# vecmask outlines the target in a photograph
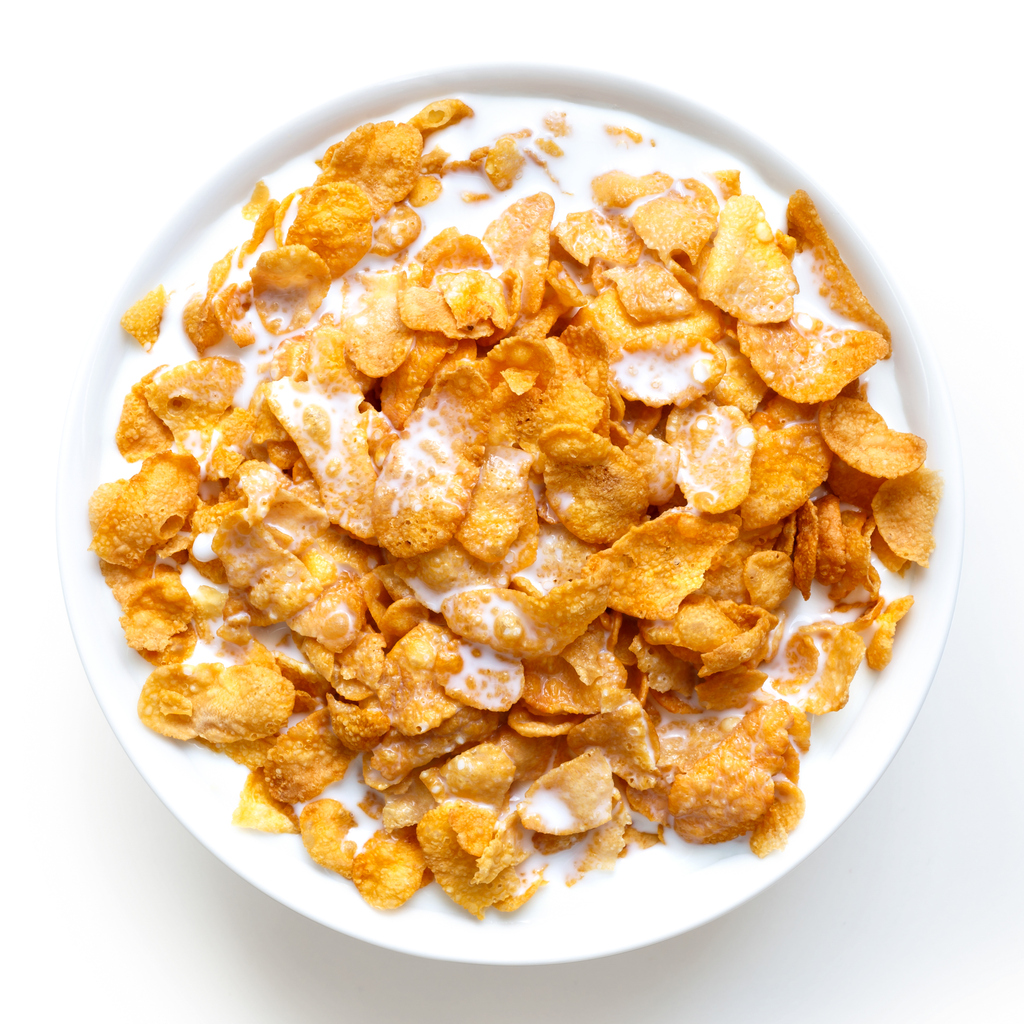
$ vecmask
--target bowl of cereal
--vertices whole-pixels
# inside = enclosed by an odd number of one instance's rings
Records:
[[[369,942],[418,955],[485,963],[548,963],[608,955],[693,929],[760,892],[821,845],[871,789],[909,731],[937,666],[954,606],[962,546],[962,482],[953,414],[935,361],[872,253],[823,194],[767,146],[676,96],[593,72],[492,67],[429,74],[345,97],[275,134],[216,178],[141,261],[91,355],[69,411],[60,475],[58,538],[66,605],[85,668],[110,725],[153,790],[204,846],[264,892],[312,919]]]

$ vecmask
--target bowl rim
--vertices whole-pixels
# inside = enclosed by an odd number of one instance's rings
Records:
[[[762,892],[822,845],[864,800],[893,759],[917,717],[938,667],[955,610],[964,544],[964,495],[962,458],[951,399],[939,364],[892,276],[886,272],[876,254],[825,191],[767,143],[715,113],[675,93],[631,79],[590,70],[556,67],[537,62],[443,68],[380,83],[340,96],[274,129],[213,176],[165,226],[129,275],[81,362],[67,409],[59,457],[56,494],[56,535],[62,593],[76,647],[97,701],[129,759],[172,814],[219,860],[261,891],[304,916],[333,929],[388,949],[445,961],[511,965],[563,963],[611,955],[662,941],[716,919]],[[301,904],[286,888],[269,883],[204,828],[203,818],[160,786],[158,770],[101,680],[108,667],[99,641],[87,627],[88,600],[75,577],[81,560],[81,468],[87,409],[102,386],[98,365],[110,338],[118,334],[120,315],[133,299],[153,287],[161,270],[178,258],[200,229],[247,196],[252,181],[353,123],[381,116],[413,102],[461,92],[546,97],[636,114],[696,136],[741,158],[783,193],[799,186],[810,192],[847,262],[857,266],[857,276],[871,296],[885,296],[887,310],[902,322],[901,343],[915,359],[929,417],[930,442],[940,439],[945,487],[940,515],[944,525],[941,579],[928,585],[938,621],[927,657],[915,666],[914,686],[901,699],[899,720],[886,730],[880,750],[842,795],[841,808],[825,812],[811,842],[800,842],[764,861],[756,882],[744,881],[729,898],[698,905],[684,922],[662,920],[639,933],[594,935],[573,949],[524,947],[522,929],[480,927],[449,950],[419,937],[414,941],[392,926],[390,913],[343,923],[324,909]]]

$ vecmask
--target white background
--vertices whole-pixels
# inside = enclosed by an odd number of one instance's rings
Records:
[[[1,74],[4,131],[2,281],[4,395],[0,451],[7,451],[2,503],[6,623],[3,844],[2,999],[12,1022],[100,1016],[110,1021],[482,1021],[817,1021],[1020,1020],[1016,981],[1024,951],[1022,845],[1020,617],[1021,542],[1022,261],[1020,15],[1011,3],[781,2],[569,4],[555,0],[518,0],[513,4],[379,0],[353,8],[344,2],[119,4],[101,1],[7,8]],[[952,386],[966,463],[967,535],[961,596],[942,665],[917,724],[883,780],[835,836],[775,887],[716,923],[654,947],[595,962],[539,968],[489,968],[436,963],[378,950],[309,922],[257,892],[214,859],[166,811],[129,763],[99,711],[75,652],[61,600],[53,538],[54,476],[66,397],[116,292],[145,248],[193,193],[241,150],[295,116],[359,86],[443,65],[491,62],[553,63],[611,70],[683,94],[766,139],[829,191],[882,258],[916,312]]]

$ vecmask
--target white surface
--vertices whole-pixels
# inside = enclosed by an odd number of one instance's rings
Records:
[[[281,1019],[334,1020],[465,1019],[483,1003],[491,1021],[519,1019],[524,1010],[497,989],[516,988],[535,1017],[749,1020],[1014,1019],[1012,969],[1022,954],[1021,805],[1015,781],[1022,713],[1014,639],[1020,599],[1012,581],[1024,566],[1012,533],[1022,489],[1016,440],[1021,331],[1006,297],[1019,292],[1021,213],[1010,205],[1019,153],[1014,72],[1020,17],[1002,5],[975,4],[969,18],[933,4],[924,25],[911,5],[864,5],[834,22],[815,5],[731,5],[728,20],[669,4],[649,4],[636,30],[625,16],[550,13],[551,5],[520,3],[513,18],[487,29],[480,5],[452,4],[432,15],[416,4],[411,30],[400,32],[402,4],[347,15],[335,4],[237,9],[178,6],[175,19],[135,7],[59,7],[9,28],[5,80],[7,136],[26,155],[3,166],[8,228],[3,252],[9,383],[4,425],[12,476],[3,515],[15,563],[8,566],[5,607],[13,624],[6,683],[20,723],[38,722],[39,742],[24,723],[12,729],[6,838],[5,991],[18,1019],[48,1020],[101,1004],[109,1020]],[[138,255],[205,179],[268,129],[359,84],[438,63],[487,59],[579,62],[675,88],[765,138],[828,190],[876,248],[913,306],[952,382],[967,466],[968,533],[961,601],[942,667],[918,723],[881,784],[832,840],[768,893],[699,932],[603,963],[511,970],[434,964],[374,949],[311,924],[251,889],[199,847],[159,804],[120,751],[85,682],[60,607],[52,543],[51,483],[63,408],[83,341],[91,338]],[[255,56],[262,40],[269,48],[259,67],[280,66],[274,86],[251,88],[232,52]],[[51,376],[52,408],[30,406],[41,370]],[[24,451],[17,442],[31,430],[44,442]],[[588,42],[574,47],[562,41],[571,29]],[[315,39],[308,64],[295,55]]]

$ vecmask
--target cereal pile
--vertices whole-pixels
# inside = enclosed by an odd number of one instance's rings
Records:
[[[150,371],[126,395],[115,441],[138,474],[97,488],[89,509],[102,574],[120,605],[127,643],[154,666],[137,703],[141,721],[166,738],[198,741],[250,770],[233,821],[242,827],[300,835],[313,861],[351,880],[373,907],[396,908],[433,880],[470,914],[518,909],[544,882],[543,859],[571,850],[574,878],[675,833],[690,843],[718,843],[746,835],[758,857],[783,847],[804,810],[798,775],[813,716],[843,709],[858,665],[883,668],[912,597],[883,598],[881,575],[928,563],[941,485],[920,438],[888,428],[858,378],[891,352],[891,336],[842,261],[806,192],[790,197],[786,232],[771,230],[761,206],[729,169],[686,179],[594,168],[593,207],[554,221],[555,200],[544,190],[503,208],[479,238],[450,226],[416,250],[423,208],[460,181],[466,205],[497,199],[532,161],[559,190],[557,171],[573,126],[551,114],[540,138],[523,129],[455,159],[428,137],[474,113],[462,100],[443,100],[402,123],[364,124],[322,155],[317,180],[278,201],[261,181],[242,213],[255,223],[251,238],[223,256],[180,314],[199,359]],[[830,310],[863,329],[837,328],[798,310],[794,254],[811,257]],[[121,324],[148,350],[157,342],[169,295],[161,286],[130,308]],[[816,591],[830,606],[818,621],[787,629],[787,610]],[[351,769],[366,786],[357,811],[323,794]],[[244,349],[261,356],[247,390]]]

